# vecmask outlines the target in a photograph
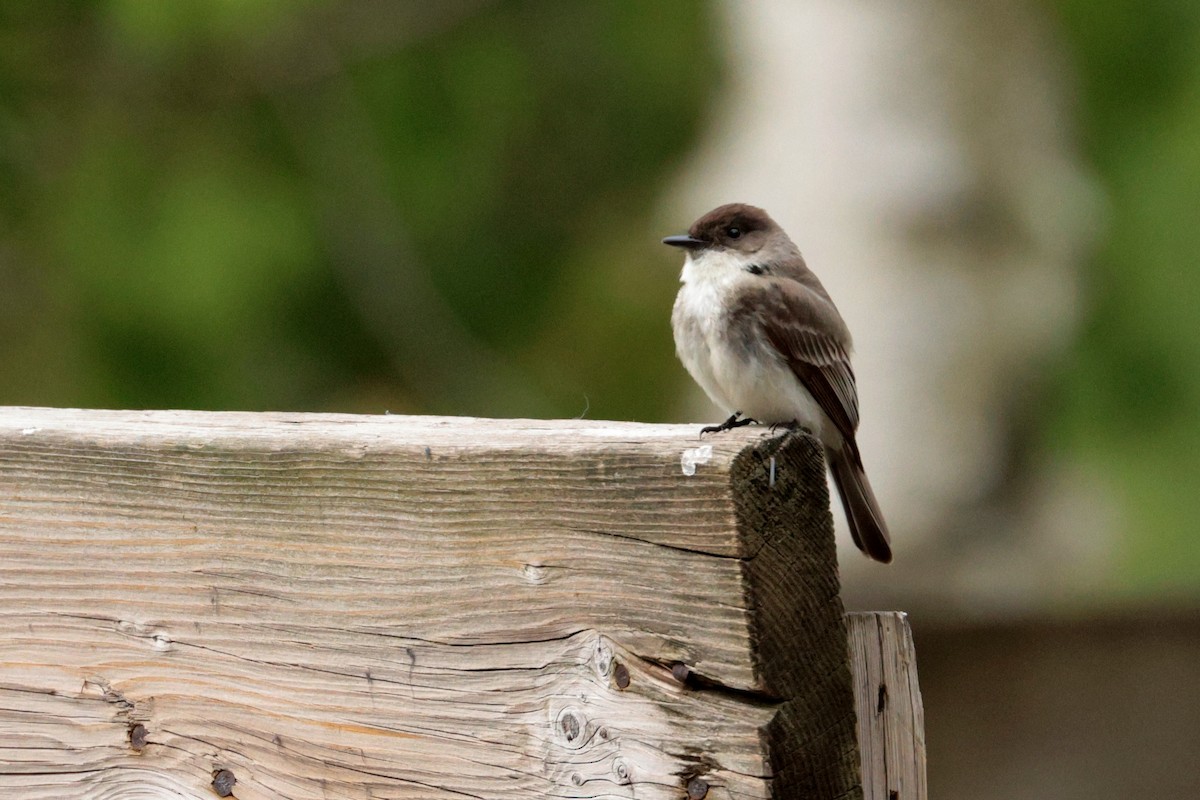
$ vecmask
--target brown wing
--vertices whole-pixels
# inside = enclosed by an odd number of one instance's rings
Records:
[[[836,341],[812,328],[794,325],[767,328],[767,336],[772,345],[784,355],[793,372],[810,392],[846,439],[853,440],[859,421],[859,412],[855,380],[848,356]]]
[[[843,321],[819,283],[806,269],[796,271],[796,277],[771,278],[755,290],[747,292],[734,311],[754,315],[763,334],[814,398],[842,435],[844,446],[827,452],[827,459],[856,545],[873,559],[886,563],[892,559],[887,527],[865,473],[855,439],[859,416],[855,379],[849,360],[850,336]]]
[[[844,323],[831,303],[805,286],[786,279],[776,279],[765,285],[758,299],[761,311],[760,323],[768,341],[784,358],[795,375],[813,396],[841,433],[858,460],[854,436],[859,423],[859,410],[855,379],[849,357],[849,336]]]

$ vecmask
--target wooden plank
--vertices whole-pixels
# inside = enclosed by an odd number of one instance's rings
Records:
[[[858,737],[862,754],[863,796],[868,800],[927,800],[927,791],[924,716],[916,669],[915,650],[906,614],[895,611],[847,614],[856,708],[858,715]]]
[[[237,798],[798,798],[855,797],[859,780],[852,692],[821,453],[811,438],[745,430],[699,442],[695,426],[329,415],[0,409],[0,795],[34,799],[127,795],[199,798],[230,790]]]

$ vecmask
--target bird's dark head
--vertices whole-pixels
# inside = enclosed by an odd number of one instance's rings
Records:
[[[733,250],[748,254],[757,252],[776,236],[786,236],[770,216],[763,209],[747,204],[735,203],[721,206],[707,213],[694,222],[686,235],[665,237],[662,243],[695,251],[710,249]]]

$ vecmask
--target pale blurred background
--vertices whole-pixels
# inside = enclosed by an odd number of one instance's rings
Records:
[[[856,333],[864,457],[893,529],[896,563],[882,568],[843,550],[847,605],[911,611],[926,702],[931,798],[1185,797],[1200,792],[1194,761],[1200,709],[1200,319],[1200,4],[1190,0],[874,0],[415,2],[224,0],[65,2],[0,3],[0,405],[336,411],[718,422],[723,414],[709,405],[675,360],[668,321],[680,257],[657,242],[720,202],[764,205],[796,239]]]

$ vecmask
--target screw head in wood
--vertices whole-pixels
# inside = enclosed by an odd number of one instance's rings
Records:
[[[232,795],[234,785],[236,784],[236,778],[230,770],[226,769],[218,769],[213,774],[212,787],[218,796],[223,797],[228,797]]]
[[[708,783],[699,777],[690,779],[687,786],[687,794],[688,800],[701,800],[707,795],[709,788]]]

